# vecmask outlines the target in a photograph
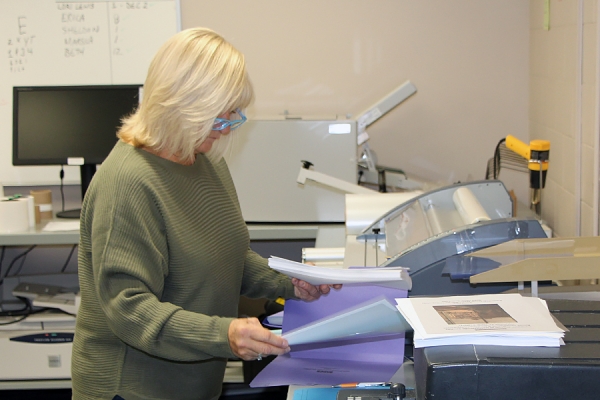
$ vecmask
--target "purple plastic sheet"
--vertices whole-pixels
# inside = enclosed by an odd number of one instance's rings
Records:
[[[251,387],[259,387],[289,385],[336,385],[344,382],[361,381],[389,381],[403,363],[405,339],[403,331],[396,335],[372,336],[305,345],[294,346],[289,354],[279,356],[265,367],[250,384]],[[314,302],[305,302],[297,300],[287,300],[284,308],[283,333],[305,325],[378,297],[385,296],[393,305],[395,298],[407,297],[407,291],[377,286],[345,285],[340,291],[333,290],[327,295]]]

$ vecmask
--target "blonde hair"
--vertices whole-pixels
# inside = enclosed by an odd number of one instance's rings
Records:
[[[244,56],[216,32],[206,28],[192,28],[180,32],[169,39],[157,52],[150,65],[144,87],[142,100],[136,112],[123,120],[123,124],[117,135],[120,139],[130,143],[137,147],[146,147],[154,151],[177,157],[181,160],[191,162],[195,160],[196,150],[210,134],[216,117],[228,111],[245,108],[252,102],[254,95],[253,88],[245,68]],[[207,155],[213,161],[221,159],[226,151],[233,135],[224,135],[214,143]]]

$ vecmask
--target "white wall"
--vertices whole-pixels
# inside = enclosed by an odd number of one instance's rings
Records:
[[[529,4],[520,0],[459,0],[447,1],[425,0],[309,0],[289,2],[270,0],[236,1],[202,0],[181,0],[183,28],[207,26],[222,34],[246,55],[249,71],[256,87],[257,101],[249,111],[251,116],[264,118],[285,113],[312,117],[350,114],[356,117],[404,81],[411,80],[419,90],[416,94],[370,127],[370,146],[377,154],[380,164],[403,169],[413,176],[446,183],[484,178],[486,164],[499,140],[509,134],[528,141],[529,41]],[[522,175],[509,184],[525,202],[528,195],[528,176]]]
[[[550,160],[547,185],[542,197],[542,214],[558,236],[597,235],[597,214],[598,104],[598,29],[597,25],[598,5],[596,0],[550,1],[550,29],[545,29],[543,21],[545,0],[531,0],[531,67],[530,71],[531,87],[530,125],[531,129],[531,139],[543,139],[551,141]]]

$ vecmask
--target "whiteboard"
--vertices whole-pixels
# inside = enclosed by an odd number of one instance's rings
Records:
[[[330,222],[343,223],[345,219],[345,193],[338,190],[307,180],[304,186],[296,182],[303,160],[311,161],[315,171],[352,183],[357,182],[357,142],[356,121],[342,120],[292,120],[250,120],[236,131],[231,153],[226,155],[226,159],[234,182],[245,222],[261,222],[288,223]],[[340,132],[330,128],[344,124],[349,128]]]
[[[0,58],[0,183],[4,185],[59,185],[59,166],[22,166],[16,167],[12,165],[12,86],[23,86],[121,84],[143,84],[150,61],[160,46],[171,36],[180,30],[179,0],[127,1],[9,0],[1,0],[0,5],[0,39],[4,45]],[[65,167],[65,183],[79,183],[79,167]]]

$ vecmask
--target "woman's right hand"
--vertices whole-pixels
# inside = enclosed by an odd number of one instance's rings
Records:
[[[289,352],[290,348],[287,341],[283,338],[274,334],[270,331],[261,325],[257,318],[240,318],[232,321],[229,327],[228,336],[230,346],[234,354],[238,357],[246,361],[259,359],[266,355],[281,355]]]

